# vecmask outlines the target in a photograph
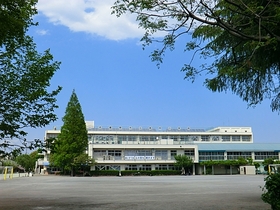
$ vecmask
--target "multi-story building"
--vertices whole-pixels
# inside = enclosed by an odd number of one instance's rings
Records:
[[[88,128],[88,155],[96,160],[97,164],[91,168],[94,170],[161,170],[174,169],[174,165],[175,161],[174,156],[182,154],[191,157],[194,163],[191,172],[194,174],[206,174],[206,167],[198,164],[203,161],[214,160],[233,160],[239,157],[250,158],[261,163],[265,158],[280,158],[280,144],[257,144],[253,143],[253,135],[251,127],[219,127],[211,129],[173,128],[155,128],[151,127],[145,128],[140,127],[136,128],[130,127],[126,128],[122,127],[94,127],[92,123]],[[215,174],[238,173],[238,168],[231,167],[215,166],[213,170]],[[45,138],[55,138],[60,132],[60,130],[55,129],[46,131]],[[48,166],[48,152],[44,160],[39,164],[42,168]],[[43,162],[46,166],[41,166]]]

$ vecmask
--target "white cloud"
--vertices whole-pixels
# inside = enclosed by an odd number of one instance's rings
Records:
[[[48,31],[46,30],[36,30],[36,33],[43,36],[44,35],[48,34]]]
[[[111,15],[111,7],[113,6],[114,0],[39,0],[37,7],[39,13],[44,14],[52,23],[66,26],[71,30],[75,32],[84,32],[104,37],[111,40],[120,40],[130,38],[139,38],[144,34],[143,30],[138,28],[138,24],[135,20],[135,16],[129,15],[124,15],[119,18],[118,19],[115,15]]]

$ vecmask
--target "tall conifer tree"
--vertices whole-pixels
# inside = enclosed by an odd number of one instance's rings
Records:
[[[86,126],[83,113],[82,114],[82,109],[77,96],[74,90],[73,90],[72,94],[68,103],[65,114],[63,118],[63,125],[61,128],[61,132],[58,136],[57,140],[56,140],[54,149],[51,161],[55,165],[60,167],[64,171],[71,171],[71,175],[73,175],[75,163],[76,159],[84,153],[87,148],[88,143],[87,132]]]

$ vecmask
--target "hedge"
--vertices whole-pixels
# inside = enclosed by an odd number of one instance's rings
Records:
[[[121,171],[121,176],[152,176],[169,175],[180,175],[181,173],[181,171],[175,170],[156,170],[148,171],[130,170],[124,170],[126,171]],[[115,170],[96,170],[94,171],[90,171],[90,175],[93,176],[119,176],[119,171]]]

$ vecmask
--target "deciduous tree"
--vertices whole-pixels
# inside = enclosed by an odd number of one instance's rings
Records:
[[[185,170],[186,170],[190,171],[190,167],[193,165],[193,161],[192,158],[188,157],[190,156],[182,155],[177,155],[174,157],[176,161],[175,163],[175,167],[176,166],[180,168],[182,168],[182,172],[184,172],[181,174],[185,174]]]
[[[27,147],[31,149],[35,146],[40,143],[40,140],[30,140],[26,139],[27,133],[25,128],[30,128],[42,127],[57,119],[54,110],[58,107],[56,104],[56,96],[60,92],[61,87],[54,88],[53,90],[49,90],[50,81],[54,74],[59,69],[60,63],[54,61],[49,49],[42,53],[37,52],[36,45],[31,37],[26,34],[29,27],[37,24],[32,21],[32,16],[37,13],[35,6],[38,0],[4,0],[0,2],[0,87],[1,94],[0,99],[0,156],[6,156],[15,149],[23,149]]]
[[[35,164],[38,158],[38,153],[39,152],[36,151],[32,152],[32,153],[28,155],[29,154],[25,154],[19,155],[16,159],[16,163],[18,164],[26,170],[24,171],[33,171],[35,166]]]
[[[250,107],[260,103],[265,99],[271,100],[271,107],[273,111],[280,111],[280,105],[280,17],[280,2],[271,0],[217,0],[213,1],[207,0],[117,0],[113,7],[113,13],[119,16],[125,13],[131,13],[136,15],[139,26],[145,29],[145,33],[142,39],[144,46],[149,45],[154,42],[161,42],[162,46],[151,54],[152,60],[161,63],[167,49],[173,50],[178,39],[188,40],[185,45],[187,51],[193,50],[194,54],[187,60],[182,69],[186,74],[186,78],[192,81],[199,75],[206,75],[205,85],[212,91],[224,92],[231,91],[247,102]],[[200,66],[195,66],[192,61],[198,57]],[[162,39],[157,38],[159,32],[166,34]],[[192,37],[191,41],[187,36],[190,33]]]
[[[34,22],[32,18],[37,12],[36,7],[35,7],[38,0],[1,0],[0,5],[0,46],[10,48],[15,44],[13,43],[18,43],[22,42],[24,38],[29,27],[33,25],[38,25]]]

